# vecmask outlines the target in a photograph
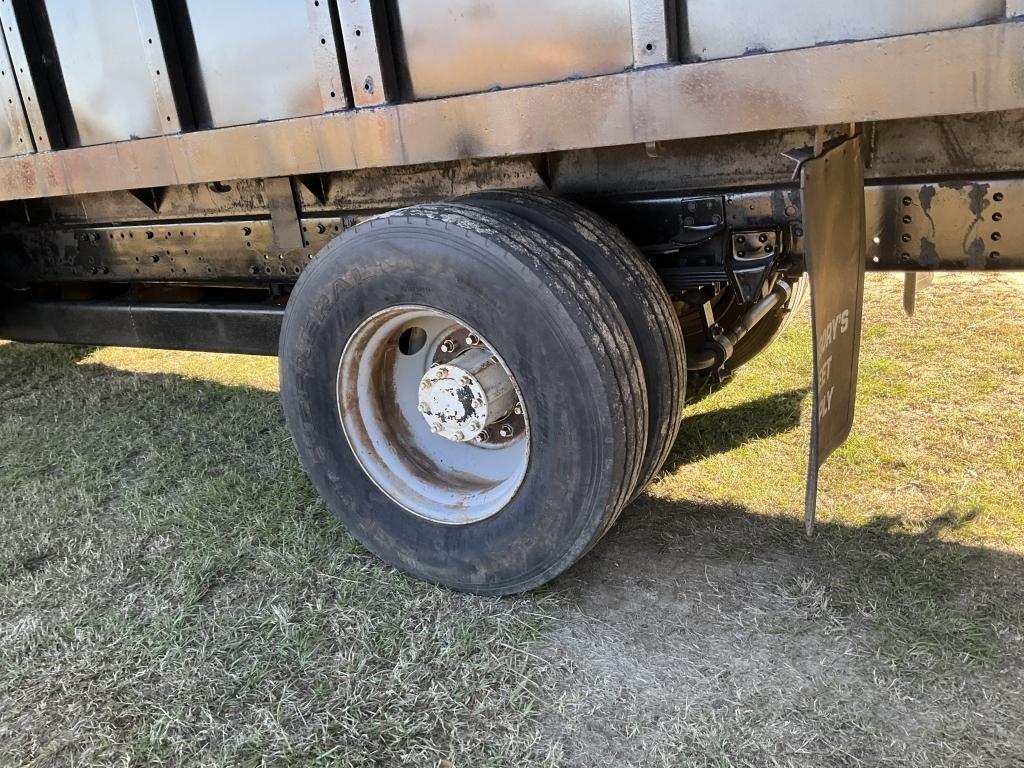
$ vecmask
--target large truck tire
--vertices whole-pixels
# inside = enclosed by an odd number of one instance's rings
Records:
[[[671,300],[663,284],[645,257],[623,233],[600,216],[578,205],[547,194],[532,191],[500,190],[479,193],[463,198],[464,202],[503,212],[525,219],[557,239],[579,256],[607,290],[622,314],[636,343],[646,383],[649,409],[647,446],[638,485],[634,491],[636,496],[651,482],[667,460],[678,434],[686,392],[685,352],[681,332]]]
[[[460,590],[495,595],[514,593],[543,584],[567,569],[595,543],[636,490],[648,435],[646,389],[635,343],[614,300],[587,266],[555,237],[519,218],[458,203],[406,208],[365,221],[329,244],[300,278],[288,303],[280,344],[281,393],[286,419],[304,468],[333,513],[369,549],[404,572]]]

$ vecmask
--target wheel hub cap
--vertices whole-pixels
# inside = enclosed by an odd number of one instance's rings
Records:
[[[418,408],[434,434],[455,442],[464,442],[481,438],[486,432],[487,427],[507,416],[517,404],[514,386],[499,361],[488,350],[477,347],[465,351],[448,363],[435,365],[424,374],[420,382],[418,398]]]

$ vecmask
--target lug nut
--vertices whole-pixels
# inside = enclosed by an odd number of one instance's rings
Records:
[[[523,411],[521,405],[517,404],[513,409],[513,413],[518,416],[518,415],[522,415]]]
[[[443,367],[439,367],[437,370],[437,374],[438,376],[443,378],[448,376],[448,369]]]
[[[499,431],[499,435],[503,438],[511,438],[514,434],[514,430],[512,426],[508,424],[501,426]]]
[[[429,406],[425,403],[419,403],[418,408],[419,412],[425,414],[429,414],[430,410]]]
[[[471,432],[475,433],[479,433],[481,430],[481,424],[478,422],[473,422],[470,426]]]
[[[477,399],[471,400],[471,406],[474,411],[480,410],[483,406],[482,400]]]
[[[468,346],[475,346],[480,343],[480,339],[474,334],[470,333],[466,338],[465,341]]]
[[[438,433],[442,431],[443,427],[440,422],[434,422],[431,426],[431,431],[434,433]]]
[[[450,353],[454,352],[455,348],[455,343],[450,339],[443,342],[440,346],[440,351],[444,353]]]
[[[477,435],[475,439],[478,442],[485,442],[489,440],[490,436],[488,430],[485,429],[480,431]]]
[[[472,379],[468,376],[463,376],[460,380],[461,385],[466,387],[470,387],[473,383]]]
[[[464,433],[460,431],[454,433],[453,438],[456,441],[462,441],[466,438],[465,437]]]

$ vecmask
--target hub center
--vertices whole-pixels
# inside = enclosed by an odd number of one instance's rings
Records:
[[[487,426],[507,416],[516,405],[515,390],[502,365],[490,351],[481,347],[474,347],[462,353],[448,363],[432,366],[421,378],[418,395],[418,409],[435,434],[456,442],[464,442],[476,439],[485,433]]]

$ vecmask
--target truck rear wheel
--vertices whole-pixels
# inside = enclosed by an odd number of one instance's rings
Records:
[[[499,190],[475,194],[463,199],[468,203],[502,211],[523,218],[557,238],[581,258],[610,294],[623,316],[636,343],[645,378],[649,408],[648,440],[640,480],[634,492],[637,496],[654,478],[668,458],[678,434],[686,390],[685,354],[681,332],[670,297],[656,273],[640,251],[613,225],[585,208],[553,196],[530,191]]]
[[[539,586],[568,568],[598,540],[633,494],[639,480],[647,436],[646,390],[635,344],[613,299],[581,260],[555,238],[519,218],[463,205],[447,204],[404,209],[361,223],[330,244],[299,279],[288,305],[280,343],[281,392],[286,418],[304,468],[332,511],[363,544],[391,564],[419,577],[477,594],[507,594]]]

